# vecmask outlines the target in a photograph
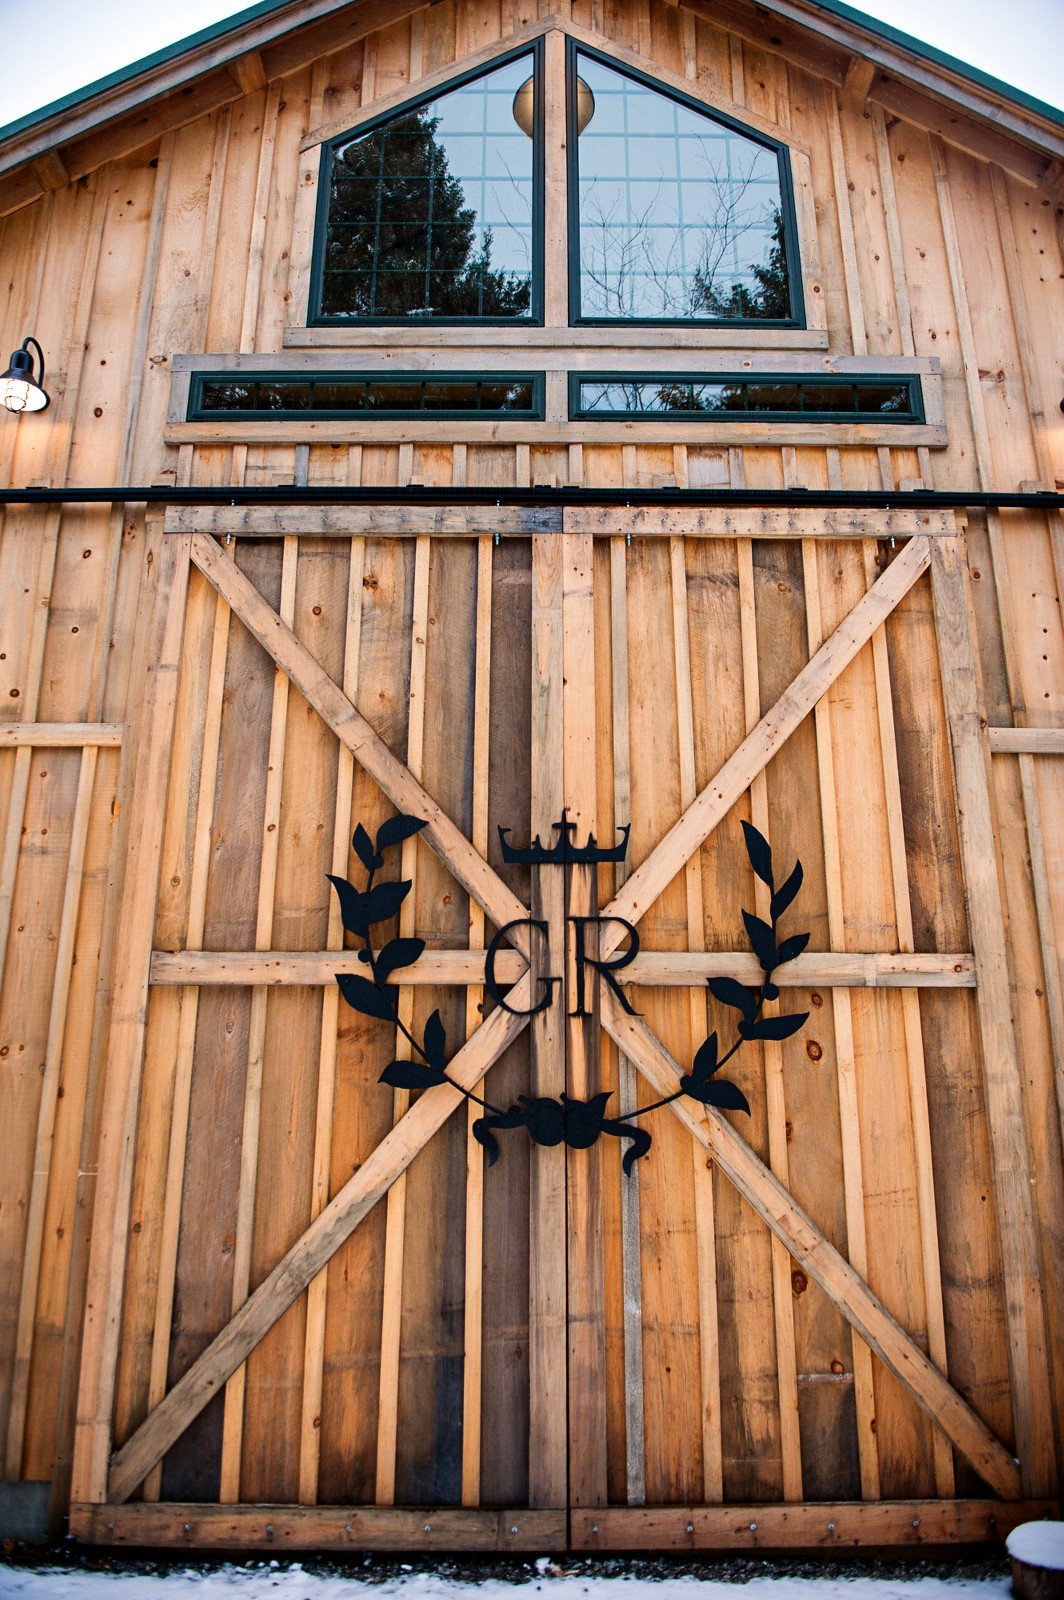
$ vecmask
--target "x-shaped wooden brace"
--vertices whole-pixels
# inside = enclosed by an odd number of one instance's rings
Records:
[[[462,1101],[457,1089],[442,1086],[425,1091],[111,1461],[108,1503],[123,1502],[310,1283]],[[681,1097],[671,1108],[812,1279],[832,1298],[863,1339],[984,1478],[1004,1499],[1020,1498],[1020,1470],[1012,1457],[734,1129],[712,1108],[696,1111]],[[929,540],[917,535],[867,592],[602,913],[636,924],[931,563]],[[525,919],[527,910],[371,728],[331,678],[211,537],[193,535],[191,557],[229,606],[397,807],[427,821],[422,836],[497,926]],[[661,1095],[675,1092],[682,1069],[651,1031],[605,991],[601,996],[603,1026]],[[449,1070],[456,1082],[471,1090],[521,1031],[528,1020],[500,1008],[491,1013],[453,1058]],[[530,1005],[531,975],[527,970],[509,994],[516,1010]],[[620,944],[624,929],[603,939],[605,956]]]

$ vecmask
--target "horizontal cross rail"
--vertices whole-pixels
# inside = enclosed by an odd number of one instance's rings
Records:
[[[357,951],[172,952],[157,950],[152,955],[150,978],[152,985],[233,986],[328,986],[338,973],[364,971]],[[973,988],[976,984],[974,957],[968,953],[862,953],[809,951],[774,970],[773,981],[781,987],[870,988],[893,987]],[[752,986],[760,984],[764,976],[756,957],[751,952],[643,952],[618,975],[625,985],[683,987],[701,984],[710,976],[729,976]],[[389,981],[400,985],[483,985],[486,953],[478,950],[426,951],[415,964],[392,972]],[[517,982],[527,968],[524,958],[515,950],[498,950],[493,973],[500,987]]]

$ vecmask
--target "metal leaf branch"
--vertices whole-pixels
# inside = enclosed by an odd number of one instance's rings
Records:
[[[448,1077],[445,1031],[438,1009],[428,1017],[420,1043],[399,1016],[398,989],[387,981],[395,971],[413,964],[425,950],[424,939],[397,937],[373,952],[370,927],[394,919],[412,886],[409,880],[374,882],[376,872],[384,866],[384,852],[419,832],[426,823],[409,815],[398,815],[382,824],[373,843],[360,823],[353,837],[353,848],[368,875],[364,892],[343,878],[329,875],[339,899],[343,926],[363,943],[359,960],[368,965],[370,976],[343,972],[334,975],[344,1000],[356,1011],[396,1026],[420,1059],[394,1060],[384,1069],[379,1081],[397,1089],[420,1090],[447,1083],[489,1113],[472,1124],[492,1166],[499,1153],[493,1131],[525,1127],[535,1144],[590,1148],[602,1133],[630,1141],[622,1162],[625,1172],[652,1147],[650,1134],[632,1121],[685,1095],[716,1108],[750,1113],[749,1102],[737,1085],[719,1077],[720,1070],[748,1040],[784,1040],[800,1030],[809,1013],[766,1017],[763,1007],[780,996],[772,972],[804,951],[810,933],[796,934],[777,943],[777,923],[796,898],[804,877],[800,860],[777,890],[775,883],[771,849],[761,832],[743,821],[746,848],[754,871],[770,890],[769,923],[743,909],[747,937],[766,977],[755,993],[728,976],[708,979],[709,990],[719,1002],[739,1012],[736,1041],[721,1057],[716,1031],[700,1046],[676,1093],[624,1117],[608,1118],[605,1113],[609,1090],[580,1102],[563,1093],[559,1099],[518,1097],[518,1103],[503,1111]]]

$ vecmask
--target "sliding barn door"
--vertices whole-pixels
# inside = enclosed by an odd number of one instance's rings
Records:
[[[234,511],[168,513],[140,720],[82,1373],[72,1527],[100,1542],[282,1548],[705,1548],[968,1540],[1002,1532],[1053,1492],[1051,1411],[1001,910],[960,547],[951,523],[776,514],[462,511]],[[730,1049],[740,1014],[709,995],[711,976],[761,985],[742,910],[769,919],[771,887],[750,869],[741,822],[769,841],[778,885],[800,857],[805,879],[779,930],[811,935],[768,1010],[806,1018],[787,1039],[745,1042],[725,1069],[751,1109],[721,1113],[675,1091],[710,1031]],[[394,979],[401,1029],[346,1004],[335,976],[366,977],[328,878],[367,881],[353,838],[400,812],[426,825],[386,853],[381,875],[412,886],[371,938],[425,941]],[[651,1136],[629,1174],[617,1127],[591,1142],[534,1143],[520,1115],[493,1126],[498,1158],[489,1166],[474,1126],[488,1112],[445,1083],[419,1091],[380,1083],[381,1072],[441,1039],[451,1078],[495,1109],[609,1093],[606,1113]],[[507,862],[503,847],[554,846],[565,834],[624,860]],[[504,927],[490,986],[483,952]]]

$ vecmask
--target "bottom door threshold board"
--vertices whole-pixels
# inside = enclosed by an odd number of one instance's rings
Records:
[[[162,1546],[173,1548],[303,1550],[322,1549],[517,1552],[562,1550],[567,1545],[567,1518],[565,1510],[357,1507],[133,1502],[116,1505],[74,1503],[70,1510],[69,1531],[82,1542],[139,1547]]]
[[[570,1549],[588,1551],[706,1550],[717,1551],[846,1548],[896,1546],[943,1546],[1000,1541],[1020,1522],[1056,1515],[1054,1501],[1008,1502],[972,1499],[948,1501],[934,1500],[667,1507],[617,1507],[571,1511]]]
[[[617,1507],[565,1510],[360,1507],[169,1503],[73,1504],[70,1511],[70,1531],[81,1542],[116,1546],[289,1551],[344,1550],[528,1552],[694,1550],[711,1551],[956,1546],[1001,1541],[1018,1523],[1057,1515],[1055,1501],[1006,1502],[970,1499],[678,1507]]]

